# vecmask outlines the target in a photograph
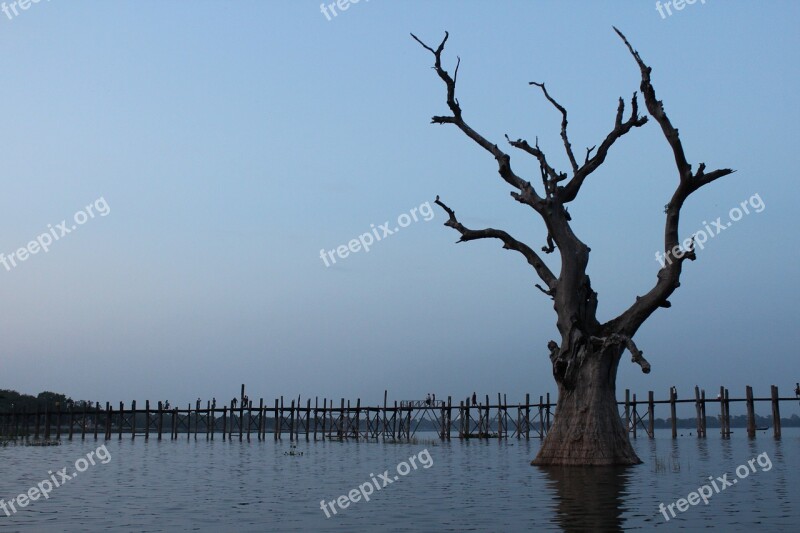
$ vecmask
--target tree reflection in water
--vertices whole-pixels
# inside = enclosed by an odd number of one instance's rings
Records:
[[[624,520],[622,516],[625,511],[624,500],[626,488],[635,466],[605,467],[551,467],[541,468],[546,475],[548,486],[554,489],[556,500],[555,510],[557,522],[565,532],[606,531],[622,531]]]

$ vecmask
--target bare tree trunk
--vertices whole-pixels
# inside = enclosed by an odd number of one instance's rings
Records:
[[[641,70],[640,89],[649,114],[657,122],[673,152],[679,180],[674,193],[665,207],[664,252],[656,255],[664,258],[654,287],[635,300],[626,311],[603,324],[597,318],[598,298],[591,285],[587,271],[590,249],[573,233],[568,204],[576,199],[585,180],[603,164],[612,146],[629,132],[646,124],[649,117],[639,115],[637,92],[631,97],[629,116],[625,119],[625,100],[619,99],[613,128],[601,142],[587,149],[582,164],[573,151],[567,130],[567,110],[550,95],[543,83],[532,82],[561,115],[561,136],[570,167],[566,173],[551,166],[537,141],[533,146],[523,139],[514,140],[506,136],[509,145],[534,158],[539,164],[542,188],[538,189],[528,180],[516,174],[511,165],[511,156],[466,123],[456,95],[459,59],[452,75],[442,67],[442,55],[449,33],[434,50],[412,34],[413,38],[435,57],[434,70],[446,86],[448,114],[432,116],[432,124],[453,124],[496,160],[500,177],[514,189],[510,194],[514,200],[531,208],[541,217],[547,231],[542,252],[549,254],[558,249],[561,261],[560,273],[553,273],[535,248],[516,239],[505,231],[493,228],[471,229],[461,223],[453,210],[437,197],[435,201],[449,216],[445,224],[461,234],[460,242],[484,239],[498,239],[505,249],[521,253],[543,283],[534,286],[553,300],[561,342],[549,341],[548,346],[553,373],[560,391],[554,420],[533,465],[631,465],[641,463],[631,445],[617,409],[615,393],[616,373],[622,353],[626,348],[645,374],[652,368],[632,339],[640,327],[657,309],[672,307],[668,299],[679,286],[684,260],[696,260],[693,236],[680,241],[678,226],[682,206],[693,192],[733,172],[729,167],[706,172],[706,163],[700,163],[695,171],[687,159],[678,132],[669,119],[651,84],[651,70],[621,32],[615,29]]]
[[[617,346],[608,347],[599,353],[589,353],[589,348],[582,346],[573,360],[584,362],[567,378],[556,376],[559,394],[553,426],[549,430],[538,454],[531,464],[540,466],[557,465],[629,465],[641,463],[630,443],[626,429],[621,420],[616,402],[615,383],[617,370],[622,348]]]

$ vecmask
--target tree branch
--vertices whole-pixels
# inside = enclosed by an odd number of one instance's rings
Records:
[[[632,338],[630,336],[614,333],[612,333],[607,336],[601,337],[592,336],[590,339],[593,343],[597,344],[604,348],[611,345],[621,345],[628,349],[632,356],[632,362],[640,366],[643,373],[648,374],[651,370],[651,364],[643,357],[643,352],[639,350]]]
[[[437,194],[435,201],[450,217],[443,225],[456,229],[461,235],[460,242],[489,238],[494,238],[502,240],[504,249],[519,251],[526,259],[528,263],[533,267],[541,279],[545,283],[549,290],[539,289],[552,297],[557,285],[557,278],[544,263],[536,252],[527,245],[511,237],[507,232],[491,228],[479,230],[472,230],[466,227],[457,220],[455,212],[443,203]]]
[[[668,297],[680,286],[680,278],[683,262],[687,259],[696,260],[692,238],[684,250],[680,251],[679,228],[680,210],[688,197],[698,189],[718,179],[735,172],[731,169],[720,169],[707,173],[705,163],[700,164],[696,172],[692,173],[691,166],[688,162],[677,130],[671,123],[664,110],[663,102],[658,100],[650,78],[651,68],[647,66],[625,37],[618,29],[614,28],[639,66],[642,78],[640,87],[649,113],[659,124],[666,140],[672,149],[679,176],[679,181],[671,200],[665,207],[666,216],[664,238],[664,249],[665,259],[664,266],[659,270],[655,286],[642,297],[637,297],[635,302],[622,314],[607,324],[612,329],[632,336],[645,320],[659,307],[669,307]]]
[[[518,201],[529,205],[538,211],[543,210],[543,200],[538,195],[528,181],[522,179],[513,172],[510,163],[510,156],[473,129],[463,120],[460,106],[455,94],[458,64],[460,66],[460,58],[453,77],[442,67],[441,56],[450,33],[445,32],[445,37],[435,50],[423,42],[412,33],[411,36],[424,48],[434,54],[435,62],[433,68],[445,84],[447,91],[447,104],[452,114],[451,116],[433,116],[432,123],[440,124],[454,124],[465,134],[477,144],[493,155],[498,164],[498,171],[500,175],[506,182],[520,191],[513,197]]]
[[[624,112],[624,100],[620,97],[618,105],[614,128],[601,143],[594,156],[590,157],[591,149],[587,149],[586,159],[583,165],[575,171],[573,178],[560,190],[560,197],[563,203],[571,202],[576,198],[584,180],[604,162],[610,149],[617,140],[635,127],[642,127],[648,120],[647,116],[638,116],[638,109],[637,94],[634,92],[631,102],[631,112],[629,117],[624,123],[622,120]]]
[[[687,161],[677,129],[673,127],[663,108],[663,103],[656,98],[654,89],[651,83],[650,75],[652,69],[645,64],[637,51],[635,51],[624,35],[614,26],[615,31],[623,41],[640,68],[642,79],[640,87],[649,113],[659,124],[665,137],[672,149],[677,168],[682,180],[691,178],[691,166]]]
[[[527,153],[535,157],[539,162],[542,183],[544,188],[546,200],[551,200],[557,191],[557,184],[567,178],[566,174],[559,173],[552,167],[548,163],[545,155],[538,146],[538,137],[535,146],[530,146],[526,140],[520,139],[513,141],[506,135],[505,137],[510,145]]]
[[[565,149],[574,173],[578,172],[578,166],[568,138],[567,129],[568,122],[566,109],[550,96],[545,87],[545,83],[529,82],[529,85],[534,85],[540,87],[546,99],[555,107],[559,110],[562,115],[561,131],[561,135]]]

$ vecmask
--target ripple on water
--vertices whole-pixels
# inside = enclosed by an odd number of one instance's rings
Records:
[[[761,435],[753,442],[744,438],[721,441],[718,437],[670,439],[667,431],[653,440],[639,438],[634,445],[646,464],[624,469],[541,469],[528,465],[538,448],[539,441],[450,442],[438,445],[320,442],[298,442],[293,450],[289,442],[187,441],[108,441],[111,462],[93,466],[51,493],[49,500],[37,500],[11,517],[0,516],[2,531],[361,531],[560,531],[711,527],[729,530],[787,530],[800,521],[800,513],[793,501],[800,492],[797,473],[800,462],[800,431],[788,427],[781,442]],[[0,447],[0,498],[8,500],[48,477],[48,470],[59,471],[101,444],[78,440],[56,447]],[[710,499],[708,505],[694,506],[666,522],[658,509],[659,503],[669,504],[688,495],[712,476],[734,475],[735,468],[764,451],[772,458],[773,469],[753,473]],[[353,503],[328,519],[320,508],[320,500],[332,501],[387,470],[393,478],[397,464],[427,447],[434,464],[430,469],[418,468],[371,495],[370,500]],[[289,450],[303,452],[302,456],[284,455]]]

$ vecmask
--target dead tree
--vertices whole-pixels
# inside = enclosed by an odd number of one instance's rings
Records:
[[[435,57],[434,69],[445,85],[449,116],[433,116],[432,124],[453,124],[497,161],[499,176],[513,188],[512,199],[531,207],[542,219],[547,233],[543,253],[560,252],[561,268],[557,275],[548,268],[539,252],[504,231],[492,228],[470,229],[459,222],[454,211],[437,197],[435,202],[449,215],[446,224],[460,233],[460,242],[482,239],[499,239],[505,249],[518,251],[533,268],[543,284],[535,286],[554,301],[560,342],[550,341],[548,351],[559,393],[554,422],[532,465],[625,465],[641,463],[633,449],[617,409],[615,387],[618,364],[626,348],[644,373],[650,372],[650,365],[634,342],[634,335],[647,318],[660,307],[670,307],[669,297],[678,288],[683,262],[696,259],[691,237],[681,244],[678,230],[681,208],[688,197],[699,188],[733,172],[730,168],[707,172],[703,162],[694,171],[686,158],[678,132],[665,113],[662,102],[658,100],[651,82],[651,70],[621,32],[614,27],[641,71],[640,88],[648,113],[658,124],[673,153],[678,176],[677,186],[665,209],[664,253],[669,259],[658,272],[656,284],[620,315],[604,323],[597,320],[598,298],[586,273],[590,249],[572,230],[567,205],[577,197],[585,180],[602,165],[615,142],[632,130],[648,123],[648,116],[640,116],[637,95],[634,91],[626,117],[625,101],[620,97],[613,128],[599,145],[588,149],[582,162],[576,157],[568,136],[567,110],[549,94],[543,83],[531,82],[561,114],[561,137],[570,167],[565,173],[553,167],[536,142],[533,146],[523,139],[512,140],[506,136],[509,145],[536,159],[540,170],[542,187],[538,189],[512,169],[510,155],[471,127],[465,120],[455,92],[460,58],[451,76],[441,65],[448,33],[435,50],[412,34],[413,38]]]

